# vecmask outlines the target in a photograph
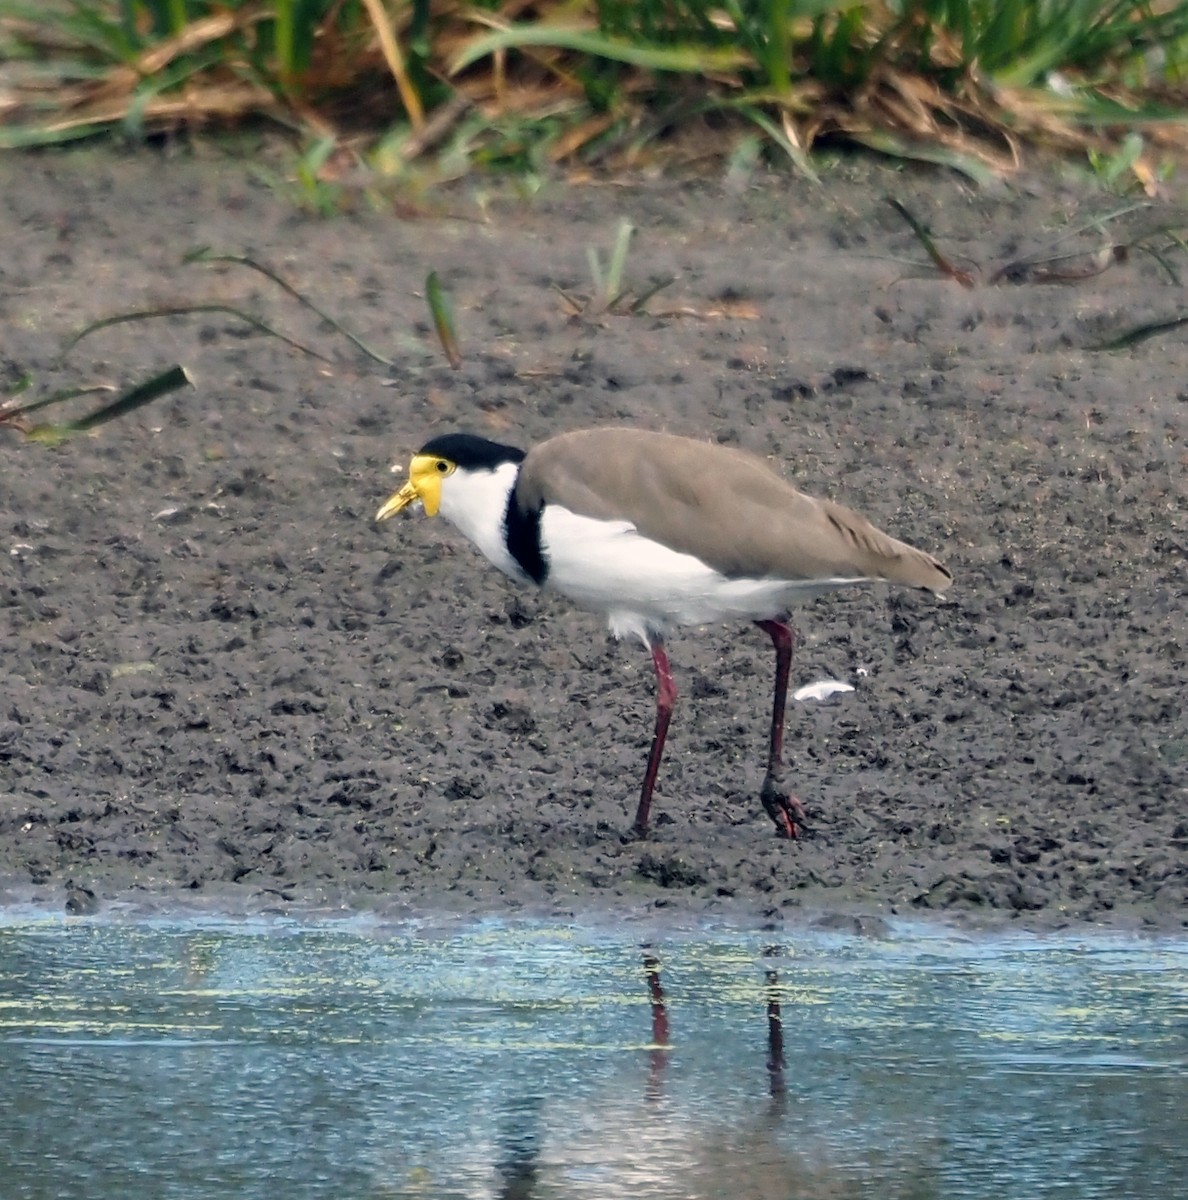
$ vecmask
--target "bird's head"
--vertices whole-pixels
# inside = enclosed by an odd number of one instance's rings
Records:
[[[439,455],[417,453],[411,460],[407,482],[383,504],[376,514],[376,521],[382,521],[394,515],[419,500],[428,516],[437,515],[441,503],[442,481],[457,469],[457,464]]]
[[[491,472],[506,463],[520,463],[525,456],[522,450],[468,434],[447,434],[432,439],[412,457],[407,482],[383,504],[376,514],[376,521],[383,521],[419,500],[427,516],[434,516],[441,509],[444,482],[457,472]]]

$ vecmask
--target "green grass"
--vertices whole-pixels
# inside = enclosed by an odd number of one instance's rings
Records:
[[[1008,172],[1036,144],[1093,156],[1096,170],[1124,161],[1123,172],[1146,184],[1188,139],[1188,3],[1153,0],[903,0],[875,3],[801,0],[557,0],[531,5],[481,0],[469,7],[441,0],[142,0],[0,0],[0,148],[42,145],[108,132],[138,138],[262,120],[278,124],[321,149],[302,188],[322,201],[314,185],[330,177],[343,156],[371,174],[450,176],[475,168],[539,173],[557,162],[619,168],[679,150],[690,141],[719,147],[725,159],[748,137],[811,175],[810,149],[823,138],[848,140],[883,152],[949,163],[971,172]]]

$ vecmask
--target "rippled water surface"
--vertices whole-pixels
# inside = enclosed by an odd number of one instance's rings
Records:
[[[0,918],[0,1200],[70,1198],[518,1197],[837,1197],[1038,1198],[1188,1197],[1188,942],[1089,936],[967,937],[905,924],[881,940],[814,932],[774,937],[718,930],[656,938],[644,949],[629,930],[496,922],[443,926],[348,922],[165,920],[126,923],[10,914]]]

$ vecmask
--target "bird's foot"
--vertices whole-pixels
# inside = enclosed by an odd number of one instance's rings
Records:
[[[797,797],[784,791],[770,774],[764,782],[760,797],[765,810],[776,826],[777,836],[793,840],[798,837],[801,823],[806,822],[807,815],[803,806]]]

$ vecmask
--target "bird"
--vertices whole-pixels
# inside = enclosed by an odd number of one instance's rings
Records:
[[[517,582],[560,594],[584,609],[604,614],[614,638],[635,637],[650,651],[656,682],[655,726],[631,834],[642,839],[648,835],[653,793],[677,694],[665,643],[674,629],[731,620],[750,620],[769,636],[775,651],[775,672],[766,771],[759,797],[779,836],[795,839],[807,814],[784,784],[783,735],[790,664],[797,636],[790,622],[792,603],[836,589],[882,580],[943,595],[953,577],[937,558],[883,532],[847,506],[800,492],[764,460],[737,448],[664,432],[613,426],[563,432],[525,450],[465,431],[434,435],[412,457],[406,482],[377,509],[378,523],[419,502],[426,516],[444,516],[499,570]]]

